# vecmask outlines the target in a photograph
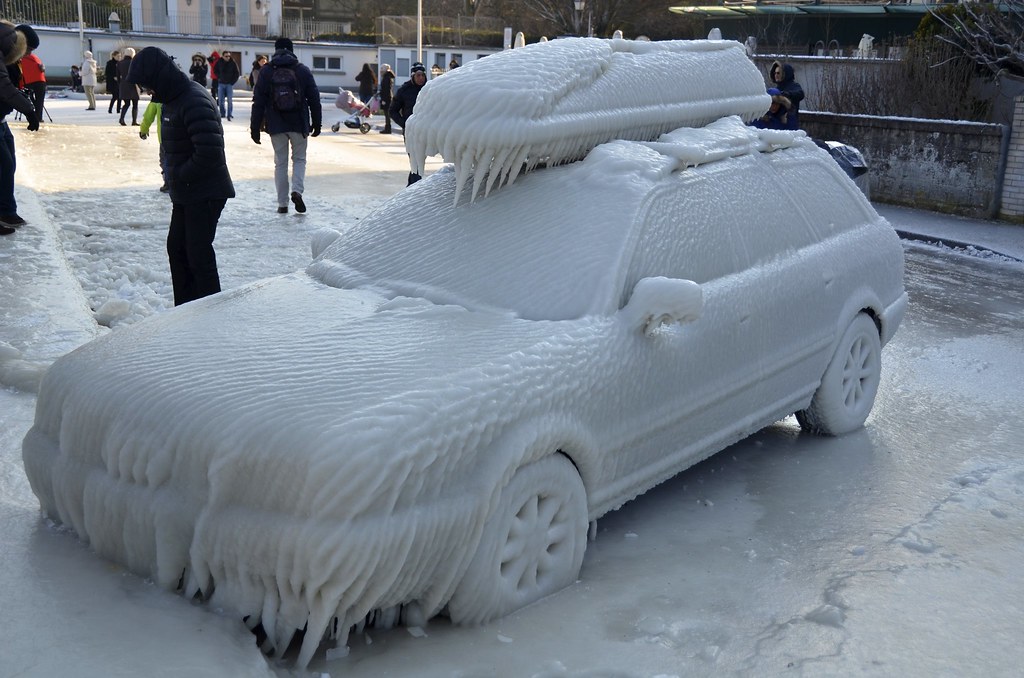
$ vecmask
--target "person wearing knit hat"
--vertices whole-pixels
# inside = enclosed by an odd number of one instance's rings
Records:
[[[0,58],[7,67],[0,67],[0,235],[12,235],[16,229],[27,222],[17,214],[17,205],[14,193],[14,181],[16,166],[15,141],[7,123],[3,118],[13,110],[18,110],[23,114],[28,122],[28,131],[35,131],[39,129],[39,123],[34,105],[17,89],[17,82],[20,77],[20,72],[15,64],[27,51],[27,35],[9,22],[0,20]]]
[[[28,50],[36,50],[40,45],[40,40],[38,35],[30,25],[26,24],[20,24],[14,28],[25,36]]]
[[[83,54],[84,58],[80,68],[81,72],[82,83],[88,102],[88,107],[86,110],[96,110],[95,87],[97,84],[97,79],[98,67],[91,51],[86,50]]]
[[[410,79],[399,88],[395,94],[389,110],[391,119],[403,128],[403,137],[407,120],[413,113],[417,98],[420,91],[427,82],[426,70],[423,64],[415,61],[410,68]],[[421,176],[417,173],[410,171],[406,185],[410,185],[420,180]]]
[[[280,37],[275,41],[274,46],[275,52],[282,50],[286,50],[290,52],[294,53],[294,47],[293,42],[291,39],[284,37]]]

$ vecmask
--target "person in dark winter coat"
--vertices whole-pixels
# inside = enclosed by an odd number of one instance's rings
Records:
[[[268,65],[262,67],[254,90],[250,126],[251,137],[255,143],[261,144],[261,130],[265,128],[270,136],[275,158],[275,182],[278,204],[278,213],[287,214],[289,196],[297,212],[306,212],[303,196],[306,164],[307,136],[316,137],[321,133],[322,111],[317,84],[310,70],[299,62],[293,51],[292,40],[280,37],[275,43],[275,52]],[[286,105],[278,94],[283,89],[295,94],[292,110],[282,110]],[[291,190],[290,195],[288,170],[289,146],[292,160]],[[283,84],[294,74],[294,88]]]
[[[205,88],[207,85],[207,67],[206,57],[199,53],[192,55],[192,62],[189,71],[191,78]]]
[[[22,90],[27,90],[36,110],[40,122],[42,122],[44,112],[47,83],[46,85],[45,67],[41,60],[34,52],[39,45],[38,36],[32,28],[25,23],[16,27],[17,31],[28,32],[28,48],[20,63],[22,77],[19,85]]]
[[[217,62],[214,70],[218,84],[218,95],[217,99],[221,118],[226,117],[229,121],[233,119],[233,89],[240,77],[240,70],[230,52],[225,51]]]
[[[389,109],[391,117],[394,121],[403,128],[403,136],[406,122],[413,113],[416,101],[420,91],[426,83],[426,71],[422,63],[416,61],[410,69],[410,79],[401,86],[396,93]],[[421,179],[420,174],[410,171],[407,185],[410,185]]]
[[[14,182],[16,167],[15,140],[4,117],[15,110],[19,110],[28,122],[28,130],[33,132],[39,130],[39,121],[33,103],[21,93],[16,86],[20,73],[15,65],[27,51],[29,42],[27,35],[8,21],[0,21],[0,55],[6,67],[0,69],[0,235],[12,235],[16,229],[27,222],[17,214],[17,204],[14,193]],[[12,82],[11,72],[12,66],[16,75]],[[38,37],[34,39],[38,47]]]
[[[224,133],[215,103],[207,90],[184,73],[162,49],[146,46],[133,61],[126,79],[152,93],[152,100],[161,104],[160,144],[164,153],[172,210],[167,242],[175,306],[221,291],[213,244],[219,219],[227,200],[235,195],[224,152]]]
[[[389,64],[383,64],[379,88],[381,104],[381,110],[385,118],[385,124],[384,129],[379,133],[386,134],[392,134],[391,124],[390,107],[394,97],[394,89],[395,75]]]
[[[775,86],[780,92],[790,103],[787,114],[787,124],[786,129],[799,129],[799,113],[800,103],[804,98],[804,92],[800,84],[795,81],[794,68],[789,64],[776,61],[772,65],[769,72]]]
[[[119,122],[122,126],[126,126],[125,118],[130,104],[131,108],[132,126],[138,126],[139,91],[137,85],[126,78],[136,52],[130,47],[125,49],[123,57],[117,65],[120,87],[121,110]]]
[[[105,74],[106,92],[111,95],[111,100],[108,107],[108,114],[114,111],[115,105],[118,115],[121,111],[120,88],[117,67],[121,57],[121,52],[115,49],[111,54],[111,58],[106,62],[105,69]]]
[[[359,97],[363,104],[369,103],[377,87],[377,79],[368,63],[364,63],[360,72],[355,76],[355,80],[359,83],[359,87],[358,91]]]
[[[268,62],[268,56],[260,54],[253,62],[251,70],[248,77],[248,84],[251,89],[255,89],[256,84],[257,84],[260,71]]]

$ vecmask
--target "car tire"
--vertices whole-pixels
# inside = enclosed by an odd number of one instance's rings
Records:
[[[796,414],[799,423],[803,429],[817,433],[834,436],[848,433],[862,426],[871,411],[880,381],[881,369],[881,347],[878,329],[871,318],[865,313],[859,313],[849,325],[825,371],[820,384],[808,408]]]
[[[485,523],[479,545],[469,567],[448,604],[448,615],[455,624],[477,624],[501,617],[574,583],[580,570],[586,546],[588,519],[585,489],[578,472],[570,460],[562,454],[555,454],[520,467],[501,492],[498,504]]]

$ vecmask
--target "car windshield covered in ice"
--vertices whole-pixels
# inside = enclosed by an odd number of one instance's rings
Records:
[[[756,130],[743,124],[767,106],[760,76],[736,42],[650,43],[580,39],[518,49],[461,67],[426,86],[407,130],[413,163],[437,151],[458,161],[397,194],[343,234],[318,234],[308,268],[201,299],[99,338],[55,362],[42,382],[34,425],[23,442],[25,470],[47,516],[70,526],[101,555],[258,626],[267,648],[282,652],[301,637],[297,663],[306,664],[323,641],[344,643],[351,627],[420,623],[440,613],[461,624],[492,620],[577,581],[586,548],[588,524],[666,479],[768,424],[794,414],[807,432],[842,435],[865,424],[880,382],[882,350],[904,314],[903,252],[896,235],[826,152],[800,132]],[[455,96],[466,83],[476,95],[502,71],[508,78],[569,68],[554,80],[569,90],[533,96],[536,111],[481,128],[445,107],[472,101],[498,111],[504,99]],[[609,91],[633,92],[638,73],[667,84],[693,72],[710,101],[677,82],[673,104],[650,92],[624,116]],[[560,121],[563,111],[581,130],[570,135]]]

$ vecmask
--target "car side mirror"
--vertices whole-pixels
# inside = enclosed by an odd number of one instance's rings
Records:
[[[332,244],[341,237],[341,233],[335,230],[328,228],[321,228],[314,232],[311,238],[311,251],[313,260],[317,258]]]
[[[663,324],[692,322],[699,318],[702,310],[703,298],[701,287],[694,281],[661,277],[648,277],[638,281],[628,302],[622,310],[624,320],[631,326],[639,326],[648,337]]]

